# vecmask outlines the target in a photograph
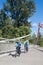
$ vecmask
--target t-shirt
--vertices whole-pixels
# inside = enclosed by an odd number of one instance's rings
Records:
[[[21,47],[21,43],[20,42],[16,42],[16,46],[15,44],[16,47]]]
[[[26,42],[29,46],[29,41],[27,39],[24,43],[25,44]]]

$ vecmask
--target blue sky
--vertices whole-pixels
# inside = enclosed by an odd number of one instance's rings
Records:
[[[36,11],[34,15],[30,18],[28,20],[32,21],[31,23],[32,25],[32,29],[31,27],[32,33],[38,34],[37,33],[38,27],[38,23],[43,23],[43,0],[34,0],[36,7]],[[40,27],[40,31],[43,36],[43,29],[41,28]]]
[[[0,0],[0,9],[3,8],[3,3],[7,1],[5,0]]]
[[[36,33],[37,35],[38,25],[39,21],[41,23],[43,23],[43,0],[34,0],[36,7],[36,11],[34,15],[30,18],[28,20],[32,21],[31,23],[32,25],[32,29],[31,27],[32,33]],[[3,8],[3,2],[7,1],[5,0],[0,0],[0,9]],[[43,35],[43,29],[40,29],[40,31]]]

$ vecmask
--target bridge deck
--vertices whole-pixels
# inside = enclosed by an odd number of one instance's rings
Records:
[[[17,56],[16,58],[11,56],[12,55],[8,55],[1,57],[0,58],[0,65],[43,65],[43,52],[39,51],[39,50],[32,47],[31,48],[30,46],[29,51],[28,53],[21,53],[20,57]]]

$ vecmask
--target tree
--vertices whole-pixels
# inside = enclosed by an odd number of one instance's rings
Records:
[[[21,36],[25,35],[30,34],[31,30],[30,31],[31,24],[32,23],[28,22],[28,18],[32,16],[34,14],[35,10],[36,10],[34,1],[32,0],[27,1],[29,0],[6,0],[6,3],[4,3],[4,7],[5,8],[1,9],[0,19],[2,27],[1,26],[2,32],[2,36],[8,38],[18,37]]]
[[[36,44],[36,34],[34,33],[30,38],[30,43],[35,44]]]
[[[31,31],[29,27],[27,26],[20,26],[20,34],[23,35],[27,35],[31,33]]]
[[[0,37],[2,37],[2,30],[0,30]]]
[[[29,23],[28,22],[27,19],[32,16],[35,11],[36,10],[34,1],[32,0],[27,1],[29,0],[7,0],[6,4],[5,2],[4,5],[4,11],[6,12],[6,16],[10,16],[11,18],[15,20],[16,27],[18,27],[26,23],[25,22]],[[9,15],[9,13],[10,13],[10,14]]]
[[[39,46],[43,46],[43,37],[40,32],[38,43]]]
[[[41,36],[39,41],[39,45],[43,47],[43,37]]]
[[[4,26],[2,30],[2,34],[4,38],[13,38],[14,36],[14,27],[11,25],[6,25],[8,26]]]

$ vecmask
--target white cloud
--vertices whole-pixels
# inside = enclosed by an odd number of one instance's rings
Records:
[[[37,27],[39,25],[36,23],[31,23],[32,27]]]
[[[33,23],[32,21],[31,25],[32,25],[31,29],[32,33],[31,31],[32,34],[35,33],[37,37],[38,27],[38,23]]]
[[[28,22],[31,22],[30,18],[29,20],[28,18]]]

